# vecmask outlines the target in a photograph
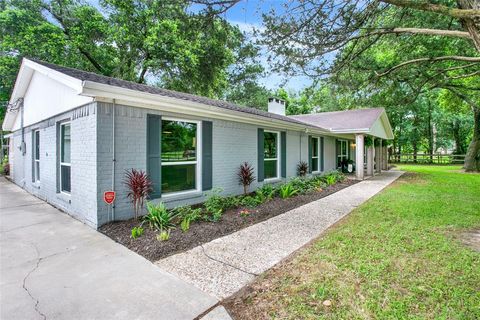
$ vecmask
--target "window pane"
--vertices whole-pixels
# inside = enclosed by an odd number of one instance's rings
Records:
[[[70,129],[70,125],[68,124],[66,125],[62,125],[61,128],[61,162],[66,163],[70,163],[70,146],[71,142]]]
[[[266,159],[273,158],[277,158],[277,133],[268,132],[264,132],[264,158]]]
[[[161,152],[162,162],[194,161],[196,160],[196,140],[197,124],[193,123],[165,120],[164,120],[162,122]]]
[[[318,155],[318,138],[312,138],[312,155],[313,157],[317,157]]]
[[[276,178],[277,176],[277,160],[271,160],[267,161],[264,161],[264,177],[267,179],[272,178]]]
[[[342,149],[342,155],[346,155],[347,153],[347,145],[346,141],[342,141],[341,143]]]
[[[35,159],[38,160],[40,159],[40,133],[41,132],[37,131],[35,133]]]
[[[161,175],[162,183],[162,193],[176,192],[195,189],[196,186],[195,182],[196,178],[196,164],[188,164],[186,165],[176,165],[162,166],[162,171]]]
[[[71,190],[71,170],[70,166],[66,166],[62,165],[61,168],[61,191],[68,192],[72,191]]]
[[[312,161],[312,171],[314,172],[318,171],[318,158],[313,158]]]
[[[40,163],[39,161],[35,161],[35,180],[38,181],[40,180]]]

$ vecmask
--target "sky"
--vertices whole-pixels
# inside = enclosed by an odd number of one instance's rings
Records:
[[[223,16],[227,20],[231,23],[238,26],[243,31],[250,35],[253,28],[262,28],[262,14],[274,10],[280,14],[283,10],[284,0],[242,0],[227,11]],[[290,77],[288,81],[284,84],[285,76],[281,74],[270,72],[270,67],[267,61],[267,48],[262,48],[260,60],[267,72],[267,76],[261,79],[262,84],[269,89],[275,89],[281,86],[288,90],[291,89],[295,91],[299,91],[312,83],[312,81],[306,77]]]

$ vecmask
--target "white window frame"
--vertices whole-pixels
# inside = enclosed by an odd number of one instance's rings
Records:
[[[280,171],[280,157],[279,155],[281,154],[280,145],[280,132],[278,131],[264,130],[264,134],[267,133],[272,133],[276,134],[277,138],[276,141],[277,143],[276,158],[270,158],[268,159],[264,158],[264,162],[267,161],[277,161],[276,176],[274,177],[264,179],[265,183],[266,182],[277,180],[279,179]],[[265,147],[265,141],[264,143],[264,149]]]
[[[321,169],[320,166],[320,138],[318,137],[312,137],[312,141],[314,139],[316,139],[317,143],[317,154],[315,157],[313,154],[313,142],[312,145],[312,160],[311,158],[312,164],[315,159],[317,163],[317,170],[315,171],[312,170],[312,173],[319,173]]]
[[[70,192],[62,190],[62,174],[61,167],[63,166],[67,166],[71,168],[71,146],[70,144],[70,163],[62,162],[62,151],[63,146],[62,139],[62,127],[66,125],[70,125],[70,140],[72,135],[72,131],[71,122],[69,121],[64,121],[66,122],[61,122],[59,126],[59,162],[60,166],[59,171],[59,187],[60,193],[67,195],[71,195],[71,190]],[[70,170],[70,190],[72,186],[71,184],[72,180],[71,173],[71,169]],[[71,139],[70,142],[71,143]]]
[[[39,142],[41,141],[40,136],[40,130],[38,129],[33,131],[33,168],[33,179],[35,183],[40,182],[40,146]],[[38,144],[38,159],[36,158],[37,154],[37,142]],[[38,134],[39,139],[37,139],[37,132]]]
[[[339,162],[339,158],[344,158],[348,160],[348,151],[349,145],[347,140],[339,140],[341,139],[337,140],[340,142],[340,151],[338,155],[337,156],[337,165]],[[346,153],[344,155],[342,152],[342,145],[344,142],[346,147],[345,149]],[[337,166],[337,168],[340,168],[340,166]]]
[[[171,117],[165,117],[161,116],[161,121],[175,121],[180,122],[193,123],[197,125],[196,133],[195,137],[196,141],[196,161],[161,162],[161,167],[166,166],[172,166],[190,164],[196,164],[195,185],[195,189],[179,191],[173,192],[161,193],[161,198],[177,197],[178,196],[201,192],[202,188],[202,148],[202,121],[181,118]],[[162,132],[163,130],[163,123],[162,125]],[[160,168],[161,173],[162,168]]]

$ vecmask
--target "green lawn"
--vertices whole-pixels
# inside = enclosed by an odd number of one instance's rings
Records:
[[[233,315],[239,319],[261,319],[265,318],[300,319],[480,319],[480,253],[462,245],[462,232],[480,227],[480,174],[463,174],[458,166],[411,166],[399,167],[409,172],[394,184],[355,210],[351,215],[329,231],[326,235],[288,262],[267,273],[252,286],[253,290],[236,300]],[[332,304],[328,307],[323,305],[324,300],[330,300]]]

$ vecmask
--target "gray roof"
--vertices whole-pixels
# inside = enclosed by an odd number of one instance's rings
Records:
[[[366,109],[360,109],[341,111],[317,113],[318,114],[295,115],[289,117],[292,119],[298,120],[302,122],[335,131],[336,130],[369,129],[380,116],[384,112],[384,108],[370,108]]]
[[[128,89],[184,100],[190,101],[234,111],[242,112],[267,118],[279,120],[291,123],[310,126],[326,131],[325,129],[314,124],[307,124],[304,122],[293,118],[272,113],[257,109],[231,103],[221,100],[217,100],[195,95],[165,89],[146,85],[101,75],[90,72],[80,70],[61,66],[34,59],[30,59],[33,61],[44,66],[77,79],[84,81],[89,81],[113,86]]]

